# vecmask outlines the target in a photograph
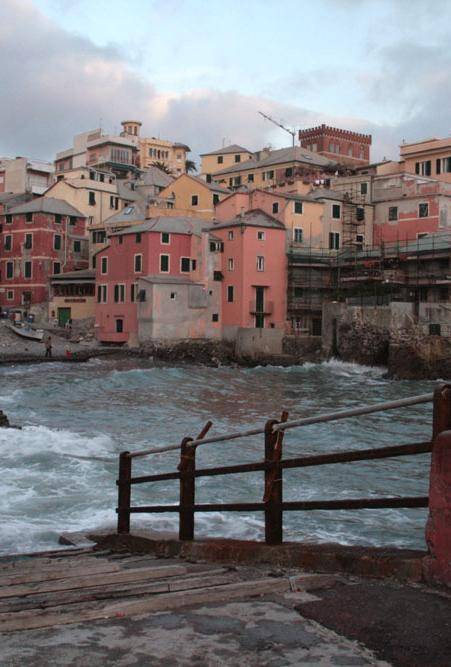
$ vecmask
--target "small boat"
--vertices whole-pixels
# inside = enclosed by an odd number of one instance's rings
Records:
[[[8,326],[13,332],[22,337],[31,340],[42,342],[44,335],[44,331],[42,330],[33,329],[29,324],[21,323],[12,323]]]

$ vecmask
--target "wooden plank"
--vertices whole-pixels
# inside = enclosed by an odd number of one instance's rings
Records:
[[[146,584],[145,582],[102,586],[65,592],[60,591],[22,598],[9,598],[0,603],[0,621],[5,613],[62,606],[66,607],[77,603],[120,598],[134,598],[146,595],[172,592],[231,583],[236,575],[226,572],[222,569],[211,570],[207,576],[187,577],[168,582]]]
[[[83,576],[91,574],[96,574],[121,571],[121,567],[117,563],[105,561],[97,563],[93,562],[85,563],[81,563],[64,568],[60,567],[38,567],[31,570],[28,569],[24,572],[19,571],[8,573],[0,573],[0,588],[8,586],[36,582]]]
[[[18,612],[5,615],[0,622],[0,632],[35,629],[60,625],[85,622],[99,619],[118,618],[134,615],[166,611],[199,604],[215,604],[219,602],[285,592],[289,591],[289,581],[285,578],[269,578],[257,580],[217,586],[189,591],[181,591],[148,597],[142,600],[127,601],[123,600],[108,604],[91,603],[79,609],[73,609],[61,611],[49,610],[34,610],[30,612]]]
[[[94,547],[78,548],[70,548],[68,547],[55,550],[51,550],[34,552],[6,554],[7,555],[0,556],[0,564],[11,560],[12,559],[25,559],[27,560],[31,558],[42,557],[51,557],[55,556],[60,557],[94,553]]]
[[[0,589],[0,598],[4,598],[29,595],[50,591],[67,590],[85,588],[105,584],[110,584],[152,579],[164,578],[174,576],[182,575],[187,572],[187,568],[183,566],[164,566],[160,567],[141,568],[126,570],[109,573],[94,574],[86,576],[82,576],[25,584],[6,586]]]
[[[21,557],[14,556],[0,562],[0,576],[3,571],[13,569],[32,569],[43,565],[54,566],[59,563],[63,567],[72,563],[91,562],[106,560],[106,555],[111,554],[110,550],[87,553],[75,554],[71,554],[65,557],[50,556],[46,557],[37,556],[27,557],[29,556]]]

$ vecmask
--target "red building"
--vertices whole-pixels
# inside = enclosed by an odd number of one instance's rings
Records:
[[[372,136],[351,131],[332,127],[323,124],[319,126],[299,131],[299,140],[302,147],[318,153],[328,158],[349,166],[362,166],[370,163],[370,148],[372,141]]]
[[[10,209],[0,217],[0,308],[16,308],[22,306],[29,309],[48,300],[49,292],[49,277],[59,273],[88,268],[88,239],[86,235],[86,218],[82,213],[62,200],[42,197]]]
[[[108,245],[96,253],[96,284],[97,292],[96,315],[96,334],[99,341],[121,343],[135,339],[138,333],[138,320],[137,307],[139,287],[139,280],[151,276],[165,277],[169,279],[180,278],[195,281],[200,277],[202,254],[202,230],[206,225],[205,220],[186,217],[160,217],[150,219],[142,223],[124,229],[110,235]]]

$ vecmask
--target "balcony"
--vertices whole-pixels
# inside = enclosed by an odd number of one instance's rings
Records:
[[[274,303],[270,301],[265,303],[257,308],[256,300],[250,302],[249,308],[249,312],[254,315],[272,315],[274,310]]]

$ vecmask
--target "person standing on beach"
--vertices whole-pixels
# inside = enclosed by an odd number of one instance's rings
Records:
[[[52,356],[52,340],[50,335],[49,334],[45,341],[45,348],[46,346],[45,357],[47,358],[51,358]]]

